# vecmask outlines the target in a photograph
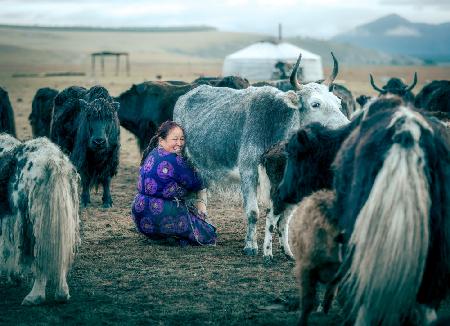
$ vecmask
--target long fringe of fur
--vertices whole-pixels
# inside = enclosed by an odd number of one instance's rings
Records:
[[[271,199],[271,184],[265,167],[261,164],[259,164],[258,167],[258,181],[259,181],[257,193],[258,195],[258,199],[259,203],[260,203],[266,207],[270,207],[272,206]]]
[[[79,233],[79,219],[78,210],[79,204],[77,182],[78,178],[71,164],[62,164],[49,158],[45,171],[47,175],[45,182],[39,183],[32,189],[31,194],[32,200],[29,201],[29,210],[33,225],[33,231],[35,239],[34,255],[35,257],[34,268],[46,273],[49,278],[58,279],[63,274],[65,277],[70,268],[74,258],[76,246],[80,242]]]
[[[429,187],[424,167],[425,161],[424,153],[419,145],[420,127],[406,115],[406,122],[397,127],[394,136],[408,132],[414,142],[406,146],[395,142],[387,153],[383,165],[376,178],[368,198],[357,218],[354,230],[349,242],[349,252],[351,252],[351,263],[344,280],[343,288],[352,301],[349,308],[356,320],[356,325],[399,325],[404,317],[408,315],[413,308],[423,275],[428,254],[430,233],[429,226],[431,200],[429,194]]]
[[[78,117],[78,127],[72,152],[70,155],[71,160],[83,178],[91,178],[90,186],[97,186],[103,179],[116,175],[118,170],[120,149],[120,127],[117,115],[117,110],[114,103],[109,99],[99,98],[90,103],[90,107],[82,111]],[[89,166],[88,159],[88,145],[90,136],[89,125],[89,121],[94,118],[99,119],[110,125],[108,136],[108,148],[101,152],[90,153],[95,159],[98,166]]]

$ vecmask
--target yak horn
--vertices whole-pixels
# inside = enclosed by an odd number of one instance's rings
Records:
[[[405,90],[406,92],[410,91],[414,88],[417,83],[417,72],[415,72],[414,75],[413,83]]]
[[[333,70],[331,74],[323,83],[331,88],[332,84],[334,81],[338,73],[338,62],[336,58],[335,57],[333,52],[331,52],[331,55],[333,59]]]
[[[302,84],[298,81],[297,74],[298,69],[302,56],[302,54],[300,53],[296,63],[291,74],[290,78],[290,82],[294,89],[295,90],[299,90],[302,88]]]
[[[374,80],[372,74],[370,74],[370,82],[373,88],[377,91],[381,93],[382,93],[386,92],[384,90],[379,88],[375,85]]]

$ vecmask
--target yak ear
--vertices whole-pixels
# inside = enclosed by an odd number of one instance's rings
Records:
[[[299,98],[296,92],[292,91],[290,91],[286,92],[281,94],[283,95],[279,95],[283,98],[282,99],[287,106],[295,110],[299,109],[300,101],[299,103]]]
[[[335,237],[334,241],[338,243],[343,244],[345,243],[345,232],[341,232]]]
[[[307,131],[303,129],[302,129],[297,132],[297,134],[298,150],[301,152],[305,152],[309,149],[310,145],[310,138],[308,135]]]
[[[115,101],[112,102],[112,107],[115,112],[118,112],[120,107],[120,103]]]

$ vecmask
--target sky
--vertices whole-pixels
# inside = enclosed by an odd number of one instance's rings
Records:
[[[75,0],[0,0],[0,24],[56,26],[134,27],[205,25],[215,27],[223,31],[248,32],[278,36],[278,23],[282,24],[284,37],[298,36],[325,39],[389,14],[396,13],[411,21],[436,24],[450,21],[450,0],[219,0]]]

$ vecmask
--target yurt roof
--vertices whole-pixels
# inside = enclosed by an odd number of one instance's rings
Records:
[[[266,41],[260,41],[262,42],[255,43],[227,56],[227,59],[263,59],[286,60],[296,60],[300,52],[302,55],[302,59],[320,59],[320,56],[286,42],[277,43]]]

